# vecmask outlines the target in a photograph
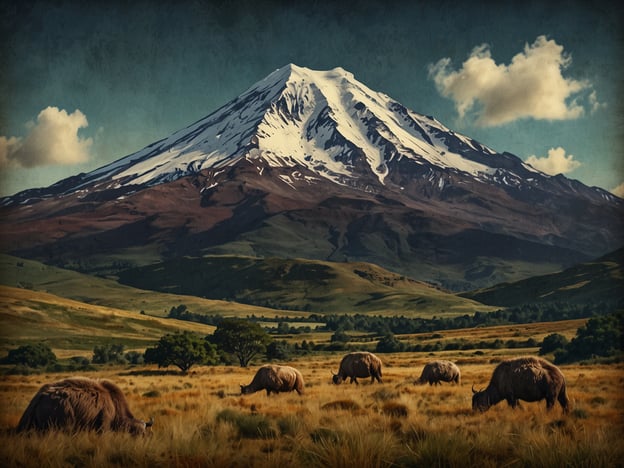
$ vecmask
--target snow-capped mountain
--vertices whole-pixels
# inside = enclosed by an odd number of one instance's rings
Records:
[[[617,248],[624,242],[621,226],[622,201],[605,191],[560,176],[550,177],[536,170],[509,153],[500,153],[453,131],[433,118],[414,112],[388,96],[370,89],[342,68],[318,72],[291,64],[275,71],[230,102],[204,118],[139,151],[89,173],[71,177],[45,189],[29,190],[1,200],[8,219],[14,219],[4,234],[8,251],[38,258],[49,256],[54,261],[76,261],[68,249],[71,244],[81,259],[112,252],[121,257],[129,249],[148,249],[155,257],[221,252],[373,261],[392,269],[457,288],[520,276],[538,264],[541,271],[559,267]],[[45,224],[44,231],[28,231]]]
[[[207,117],[161,141],[95,172],[90,176],[116,181],[119,185],[138,184],[151,185],[199,172],[203,169],[230,166],[242,158],[260,159],[274,167],[304,166],[320,176],[339,183],[353,176],[354,159],[361,156],[381,185],[388,173],[388,162],[405,157],[423,164],[429,163],[440,167],[461,170],[476,176],[487,176],[496,173],[496,162],[470,157],[471,152],[488,155],[497,154],[470,139],[454,133],[432,118],[416,114],[385,95],[371,90],[355,79],[352,74],[341,68],[325,71],[315,71],[290,64],[274,72],[245,92],[241,96]],[[519,163],[525,171],[532,169]]]

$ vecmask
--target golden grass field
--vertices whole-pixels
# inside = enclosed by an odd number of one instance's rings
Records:
[[[624,465],[624,365],[561,365],[574,409],[565,416],[558,405],[548,414],[543,403],[523,403],[521,409],[511,410],[504,401],[483,414],[471,412],[471,386],[486,387],[496,362],[511,354],[511,350],[489,350],[485,355],[438,353],[434,356],[454,359],[462,371],[462,385],[414,385],[425,362],[435,357],[425,353],[379,354],[384,364],[384,384],[332,385],[330,371],[337,370],[342,353],[306,356],[286,362],[300,369],[307,383],[303,397],[293,393],[267,396],[265,392],[241,396],[239,384],[249,383],[259,365],[248,368],[196,366],[186,375],[153,367],[106,368],[81,375],[111,379],[123,389],[136,418],[155,418],[152,436],[135,438],[124,434],[78,434],[16,435],[12,431],[33,395],[43,383],[66,378],[70,374],[50,374],[4,377],[0,387],[0,465],[4,467],[101,467],[106,466],[171,467],[292,467],[474,466],[545,467],[607,467]],[[524,350],[513,350],[515,356]]]

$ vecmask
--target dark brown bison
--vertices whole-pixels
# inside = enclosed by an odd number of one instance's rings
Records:
[[[128,432],[135,435],[145,434],[147,428],[152,426],[152,420],[146,423],[134,417],[129,408],[124,395],[118,387],[110,381],[81,378],[70,378],[56,382],[43,385],[30,402],[19,422],[17,432],[33,430],[38,431],[44,431],[57,429],[70,431],[91,430],[100,432],[109,431]]]
[[[565,412],[569,412],[569,400],[567,396],[565,379],[560,369],[543,359],[534,357],[522,357],[502,361],[494,370],[488,387],[484,390],[478,392],[473,389],[472,406],[474,410],[485,411],[504,399],[514,409],[518,404],[518,399],[530,402],[540,401],[546,399],[548,411],[554,406],[557,399]]]
[[[444,360],[438,360],[427,363],[424,367],[420,377],[416,383],[423,384],[427,382],[431,385],[435,384],[439,386],[441,381],[448,382],[452,382],[460,384],[460,371],[457,365],[450,361]]]
[[[261,390],[266,390],[268,396],[272,392],[276,393],[296,391],[300,395],[303,393],[304,381],[300,372],[296,369],[290,366],[272,365],[265,365],[258,370],[249,385],[241,385],[241,394],[247,394],[254,393]]]
[[[339,384],[350,377],[350,383],[354,382],[358,385],[357,378],[364,378],[371,377],[371,384],[375,380],[382,383],[382,361],[376,356],[369,352],[353,352],[344,356],[340,364],[339,369],[337,374],[333,374],[333,384]]]

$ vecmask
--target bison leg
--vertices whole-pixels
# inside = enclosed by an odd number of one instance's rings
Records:
[[[512,397],[507,397],[506,400],[509,406],[511,406],[513,410],[514,409],[517,407],[518,407],[518,400]]]
[[[560,404],[563,409],[564,413],[567,413],[569,410],[569,402],[565,389],[564,389],[559,393],[558,398],[558,400]]]

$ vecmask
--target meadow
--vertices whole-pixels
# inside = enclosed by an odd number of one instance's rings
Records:
[[[218,366],[196,366],[187,374],[148,366],[130,367],[106,367],[81,375],[110,379],[122,388],[136,417],[155,420],[152,433],[145,438],[111,433],[16,435],[12,431],[31,398],[43,383],[64,378],[70,374],[5,375],[0,386],[0,466],[76,467],[129,466],[146,467],[272,467],[276,466],[337,467],[431,466],[600,467],[622,466],[624,458],[624,364],[563,365],[573,409],[565,416],[558,405],[548,413],[544,403],[525,403],[514,411],[503,402],[484,413],[473,413],[471,406],[472,384],[478,389],[485,387],[496,363],[507,356],[536,352],[532,350],[509,350],[488,350],[478,354],[465,352],[383,354],[384,384],[370,383],[331,385],[331,371],[336,372],[342,353],[317,354],[296,358],[287,363],[300,369],[306,381],[304,396],[291,393],[267,396],[265,392],[242,396],[239,385],[249,383],[260,363],[249,368]],[[425,362],[438,357],[453,359],[462,370],[462,385],[414,385]]]

